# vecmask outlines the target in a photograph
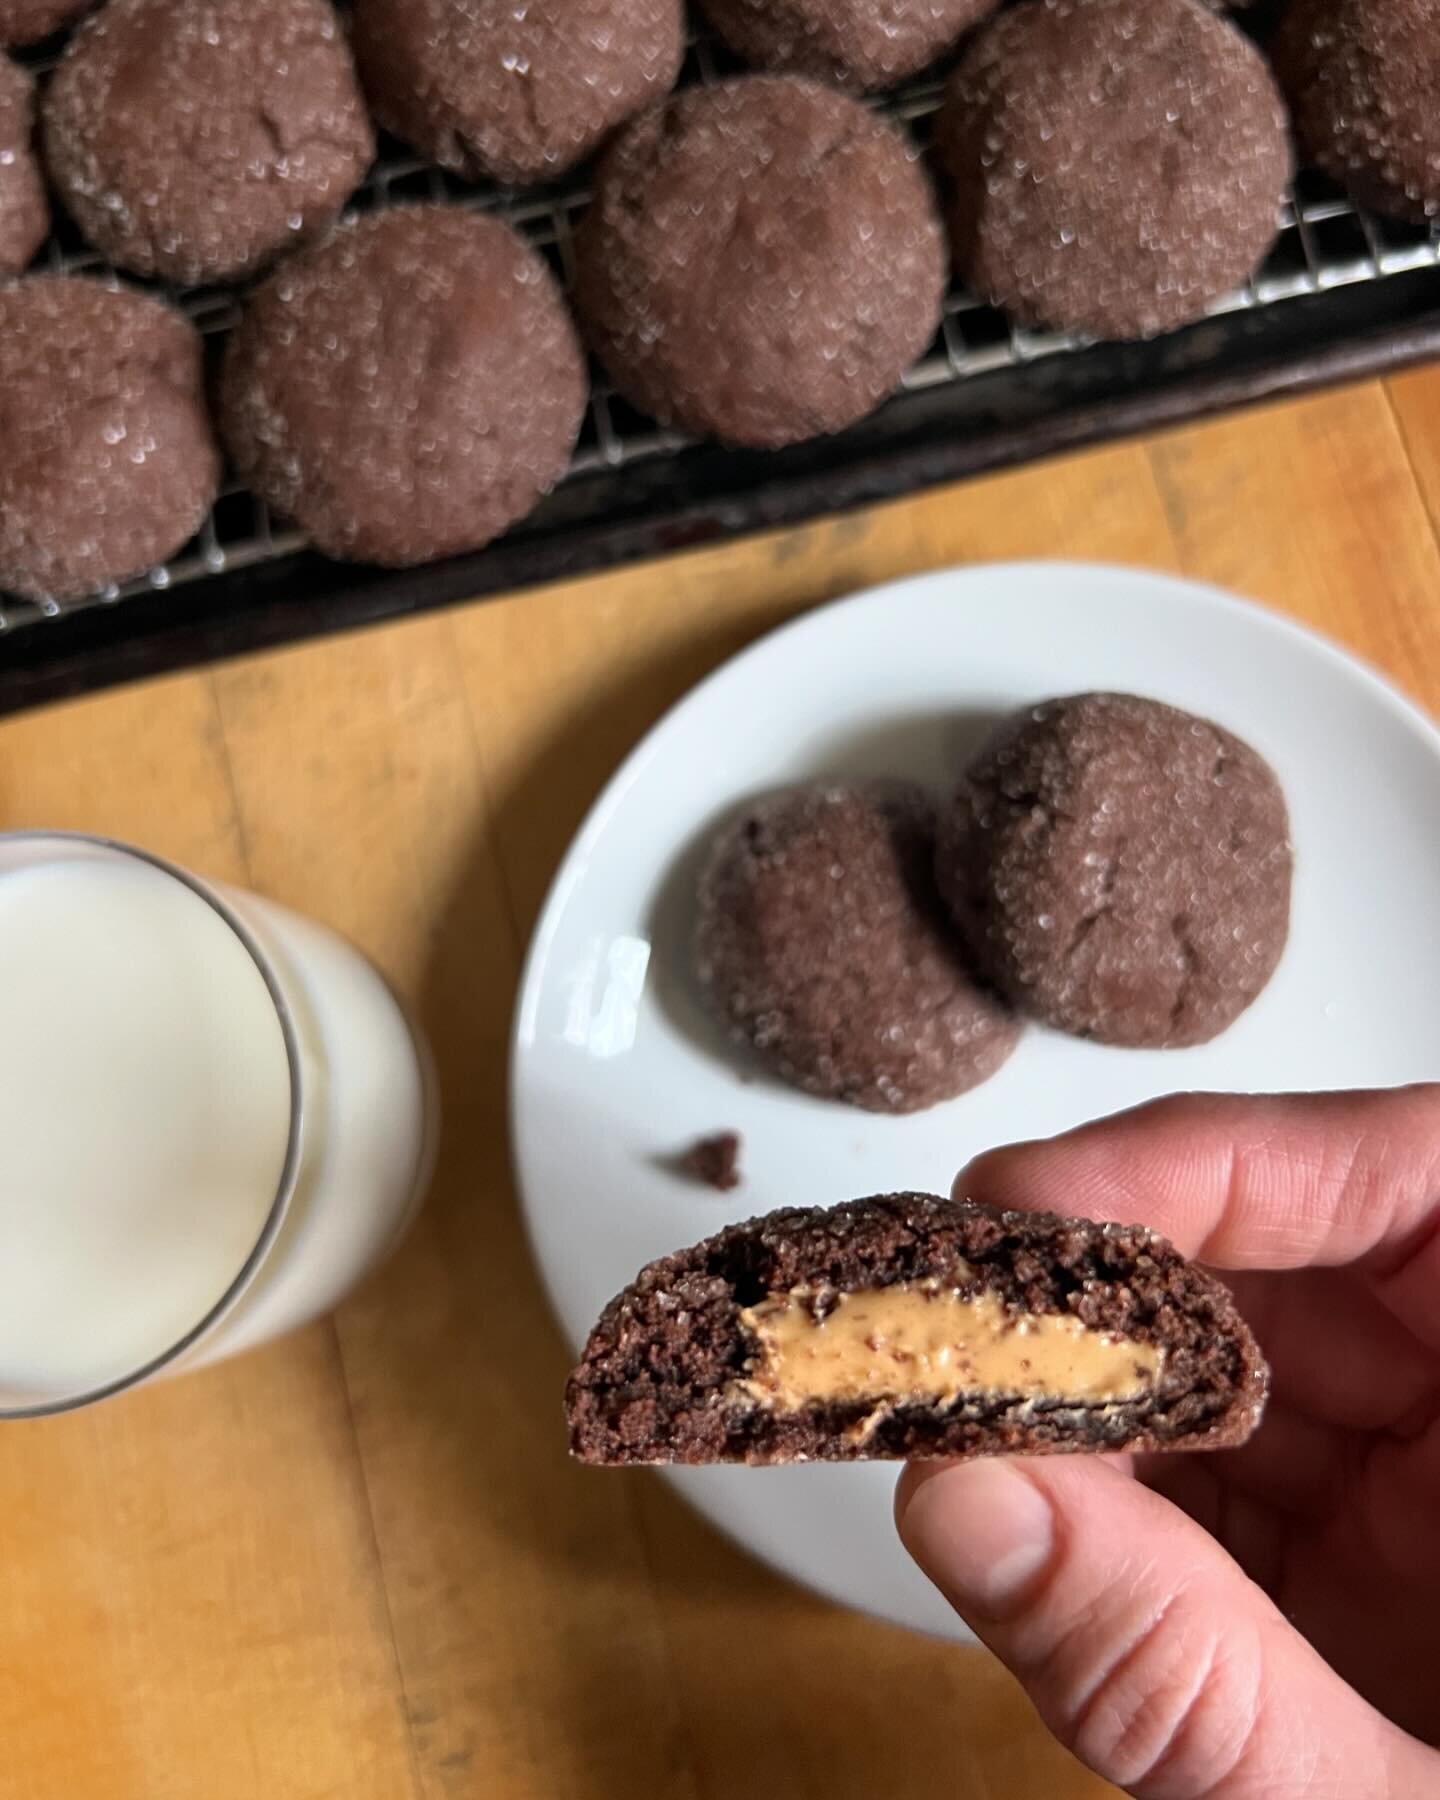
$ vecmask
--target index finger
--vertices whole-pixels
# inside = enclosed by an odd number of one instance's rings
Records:
[[[1010,1208],[1146,1224],[1170,1239],[1183,1253],[1220,1268],[1272,1270],[1363,1262],[1384,1297],[1428,1343],[1440,1341],[1440,1084],[1390,1090],[1282,1096],[1178,1095],[1081,1128],[1058,1138],[998,1149],[980,1157],[956,1178],[955,1194]]]

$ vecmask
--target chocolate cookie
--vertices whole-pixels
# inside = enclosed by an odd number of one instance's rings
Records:
[[[39,167],[34,152],[33,82],[27,71],[0,53],[0,277],[18,274],[29,264],[48,232],[49,208]]]
[[[295,519],[328,554],[401,566],[480,547],[526,513],[565,471],[586,403],[584,363],[558,289],[541,258],[496,219],[438,205],[374,213],[286,263],[256,292],[227,348],[221,394],[221,428],[240,474],[278,511]]]
[[[729,47],[747,61],[769,69],[796,72],[865,89],[888,87],[923,69],[951,50],[964,33],[995,10],[1000,0],[701,0],[704,12]]]
[[[1252,748],[1216,725],[1160,703],[1127,695],[1088,694],[1036,705],[1001,727],[973,763],[941,821],[937,878],[980,970],[1021,1009],[1061,1030],[1122,1046],[1179,1047],[1207,1042],[1229,1026],[1261,993],[1279,962],[1288,934],[1292,865],[1285,800],[1273,772]]]
[[[182,315],[154,298],[75,277],[32,276],[0,289],[0,588],[35,599],[71,599],[139,573],[173,553],[198,529],[217,491],[221,465],[204,406],[201,339]]]
[[[355,43],[365,85],[378,120],[426,157],[469,178],[520,184],[555,178],[588,155],[624,120],[670,91],[679,73],[684,43],[683,0],[483,0],[356,0]]]
[[[111,0],[73,38],[52,80],[43,105],[46,155],[57,190],[85,236],[113,263],[139,273],[186,284],[231,280],[248,273],[332,222],[360,182],[375,152],[372,134],[342,29],[329,0]]]
[[[1014,1018],[997,999],[977,985],[963,959],[934,886],[934,815],[923,793],[907,783],[875,783],[797,787],[749,806],[719,838],[700,883],[696,952],[699,981],[714,1012],[731,1036],[751,1047],[777,1075],[810,1093],[882,1112],[912,1112],[960,1094],[990,1077],[1008,1057],[1019,1036]]]
[[[1276,68],[1293,110],[1303,154],[1375,210],[1422,223],[1440,214],[1440,0],[1292,0],[1271,49]]]
[[[786,1210],[735,1226],[692,1248],[650,1264],[604,1311],[566,1388],[571,1453],[591,1464],[849,1461],[1108,1451],[1210,1450],[1244,1443],[1260,1420],[1268,1388],[1267,1365],[1226,1288],[1149,1231],[902,1194],[818,1210]]]
[[[936,153],[949,181],[949,222],[957,271],[977,292],[1025,324],[1114,338],[1141,338],[1184,324],[1250,276],[1277,236],[1280,208],[1293,169],[1283,104],[1260,53],[1234,26],[1195,0],[1028,0],[981,30],[950,81],[936,127]]]
[[[21,47],[39,42],[93,7],[97,0],[0,0],[0,47]]]
[[[735,444],[772,448],[838,430],[870,412],[891,392],[937,328],[944,283],[942,233],[916,152],[899,131],[844,94],[796,78],[753,76],[683,93],[632,123],[612,146],[599,169],[595,200],[576,234],[576,305],[591,341],[623,395],[654,418]]]

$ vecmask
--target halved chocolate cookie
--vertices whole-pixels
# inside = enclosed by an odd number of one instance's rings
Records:
[[[605,1309],[567,1386],[571,1453],[594,1465],[749,1463],[957,1458],[999,1454],[1213,1449],[1241,1444],[1260,1421],[1269,1372],[1226,1287],[1145,1228],[1006,1211],[902,1193],[823,1209],[786,1209],[741,1225],[650,1265]]]

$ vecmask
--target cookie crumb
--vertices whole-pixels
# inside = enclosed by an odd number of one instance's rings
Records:
[[[677,1159],[677,1166],[682,1173],[718,1191],[730,1191],[740,1185],[742,1179],[738,1166],[742,1139],[736,1131],[725,1131],[699,1139]]]

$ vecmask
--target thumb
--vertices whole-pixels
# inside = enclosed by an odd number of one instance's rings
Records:
[[[1345,1686],[1206,1531],[1119,1467],[1093,1458],[995,1460],[908,1468],[896,1493],[896,1519],[905,1547],[952,1605],[1021,1680],[1050,1729],[1092,1770],[1144,1800],[1283,1800],[1335,1795],[1360,1800],[1421,1791],[1423,1750]]]

